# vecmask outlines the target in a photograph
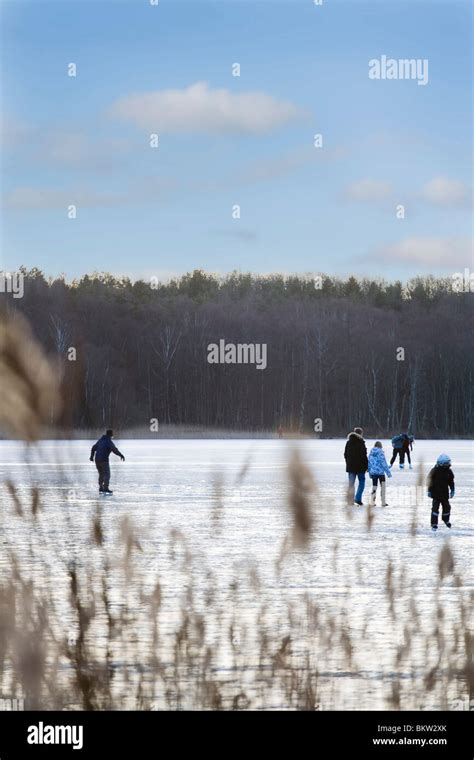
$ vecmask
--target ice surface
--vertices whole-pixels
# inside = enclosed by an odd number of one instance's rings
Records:
[[[385,601],[387,561],[392,559],[395,573],[404,572],[404,582],[414,590],[421,612],[429,619],[436,603],[439,552],[446,541],[453,552],[456,570],[463,580],[463,593],[472,586],[474,473],[472,441],[416,441],[412,455],[414,469],[399,470],[397,462],[387,486],[388,507],[379,507],[379,493],[370,532],[367,528],[367,507],[346,507],[346,476],[343,456],[344,440],[163,440],[115,440],[126,457],[126,463],[111,455],[113,496],[98,498],[95,466],[89,461],[90,441],[43,442],[29,451],[20,442],[0,441],[0,483],[11,479],[23,499],[29,499],[31,485],[40,487],[43,503],[43,522],[56,549],[49,562],[59,578],[71,556],[84,563],[90,552],[90,520],[100,502],[107,540],[113,548],[121,516],[129,515],[138,529],[144,573],[149,580],[159,575],[167,608],[166,625],[171,632],[176,626],[172,607],[186,579],[172,568],[170,532],[184,536],[195,589],[204,588],[211,572],[223,590],[250,565],[257,569],[265,596],[278,621],[277,611],[300,602],[305,595],[337,611],[341,599],[351,612],[349,624],[355,630],[369,612],[372,620],[364,673],[375,678],[384,661],[383,654],[398,644],[391,636]],[[297,446],[315,479],[317,491],[313,501],[314,537],[307,550],[291,553],[278,576],[274,570],[285,538],[292,527],[292,517],[288,505],[288,461],[292,446]],[[430,530],[430,506],[424,483],[428,471],[443,450],[451,456],[456,482],[456,494],[452,501],[451,531],[441,523],[437,535]],[[0,525],[0,544],[12,546],[28,561],[28,536],[19,520],[11,518]],[[448,580],[440,591],[445,601],[454,603],[461,590]],[[390,441],[383,442],[387,460],[391,452]],[[368,697],[365,707],[382,705]],[[363,500],[368,502],[369,478]],[[4,484],[1,497],[8,498]],[[6,559],[0,551],[0,566]]]

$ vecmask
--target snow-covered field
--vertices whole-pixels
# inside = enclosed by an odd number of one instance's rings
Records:
[[[42,494],[42,529],[48,532],[48,542],[55,547],[49,561],[60,577],[62,565],[73,557],[83,562],[90,551],[90,522],[99,502],[102,507],[105,535],[113,548],[121,516],[129,516],[138,530],[144,576],[150,579],[159,575],[164,597],[164,628],[171,632],[177,628],[173,606],[191,575],[196,599],[212,575],[221,591],[240,578],[252,567],[260,577],[260,597],[266,601],[275,638],[285,636],[284,610],[295,609],[308,599],[327,611],[347,615],[347,624],[353,637],[366,637],[366,652],[356,647],[357,670],[367,682],[365,704],[352,705],[361,708],[384,707],[379,686],[390,674],[391,654],[400,643],[403,627],[396,630],[387,605],[387,566],[391,560],[394,580],[414,595],[422,619],[433,621],[437,602],[442,599],[454,616],[459,597],[472,587],[474,474],[472,441],[416,441],[412,457],[414,470],[395,468],[387,486],[387,507],[376,506],[369,527],[367,507],[347,507],[343,440],[308,440],[293,442],[282,440],[199,440],[119,441],[115,442],[127,458],[124,464],[111,455],[113,497],[97,497],[96,468],[89,460],[89,441],[43,442],[28,453],[21,442],[0,441],[0,484],[10,479],[25,502],[30,498],[31,486],[37,486]],[[291,529],[292,517],[288,502],[288,461],[292,446],[298,447],[315,480],[313,540],[305,550],[292,551],[276,572],[284,541]],[[443,450],[451,455],[456,481],[456,494],[452,501],[452,530],[447,529],[441,521],[437,535],[430,530],[430,504],[424,484],[427,472]],[[1,546],[8,544],[28,562],[28,534],[21,521],[13,517],[0,523],[0,567],[6,561]],[[454,557],[455,572],[462,580],[462,587],[449,576],[439,585],[439,558],[446,541]],[[170,534],[186,546],[185,568],[176,569]],[[331,677],[331,663],[319,663],[318,668]],[[420,707],[442,707],[428,697]],[[391,452],[389,441],[382,442],[388,460]],[[363,500],[367,502],[371,483],[368,478]],[[10,498],[2,484],[2,501]],[[410,617],[406,606],[398,614]]]
[[[110,518],[127,513],[140,526],[155,525],[156,533],[148,533],[148,540],[159,542],[169,528],[182,531],[194,551],[205,551],[209,544],[209,522],[217,486],[221,485],[223,508],[222,534],[212,552],[214,565],[224,572],[248,557],[256,558],[262,570],[273,562],[291,520],[287,504],[287,466],[291,443],[283,440],[181,441],[117,441],[126,457],[125,464],[111,454],[113,497],[100,500]],[[474,492],[473,442],[463,441],[417,441],[413,454],[413,470],[399,470],[396,462],[392,479],[387,482],[388,507],[380,509],[378,495],[372,530],[367,534],[366,509],[354,507],[350,521],[345,510],[346,479],[342,440],[316,440],[297,443],[316,481],[318,493],[315,503],[317,531],[329,551],[334,538],[343,541],[347,556],[362,552],[371,560],[370,575],[377,577],[377,561],[384,561],[388,554],[405,559],[412,575],[423,585],[431,585],[429,567],[436,549],[449,532],[441,522],[438,534],[433,536],[429,528],[430,504],[425,487],[418,489],[420,469],[425,476],[443,450],[451,455],[456,482],[456,494],[452,502],[452,527],[449,537],[457,558],[466,573],[471,572]],[[23,443],[2,441],[0,445],[0,482],[10,479],[21,490],[36,484],[46,498],[46,507],[52,526],[59,525],[65,509],[77,516],[86,516],[97,501],[96,468],[88,459],[90,450],[88,442],[43,442],[28,457]],[[306,564],[306,581],[317,588],[324,584],[324,563],[314,561],[310,549]],[[413,542],[410,530],[414,508],[416,513],[417,541]],[[368,478],[363,502],[368,502],[370,483]],[[387,460],[391,452],[389,442],[383,442]]]

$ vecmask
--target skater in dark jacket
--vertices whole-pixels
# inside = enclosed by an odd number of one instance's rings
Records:
[[[113,430],[108,429],[104,435],[92,446],[90,457],[90,461],[94,461],[95,456],[95,462],[99,475],[99,493],[110,494],[114,493],[109,489],[110,473],[109,457],[112,452],[120,457],[122,462],[126,460],[123,454],[117,449],[112,440],[113,436]]]
[[[430,472],[427,479],[428,493],[428,497],[432,499],[431,522],[432,530],[437,530],[438,526],[439,508],[441,504],[442,510],[442,519],[448,528],[451,528],[450,515],[451,508],[449,498],[453,498],[455,494],[454,474],[451,468],[451,462],[450,457],[446,454],[441,454],[438,458],[435,466]]]
[[[412,469],[411,458],[410,452],[413,448],[414,436],[410,435],[407,433],[403,433],[393,437],[392,439],[393,453],[390,462],[390,468],[394,463],[398,455],[399,457],[399,463],[400,469],[404,469],[405,454],[406,455],[409,463],[409,468]]]
[[[357,426],[348,436],[345,448],[344,455],[346,462],[346,470],[349,480],[349,498],[362,507],[362,497],[365,486],[365,473],[368,468],[368,462],[366,445],[363,436],[363,430]],[[358,479],[358,487],[354,499],[354,490],[356,476]]]

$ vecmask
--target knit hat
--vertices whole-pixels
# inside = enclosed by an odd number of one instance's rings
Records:
[[[450,457],[445,453],[443,453],[438,456],[437,463],[440,466],[448,466],[452,463]]]

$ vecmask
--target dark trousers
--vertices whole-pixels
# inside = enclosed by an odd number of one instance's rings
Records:
[[[409,464],[411,464],[411,457],[409,449],[395,449],[394,447],[392,457],[390,461],[391,466],[395,461],[398,454],[399,458],[400,464],[404,464],[405,454],[406,454]]]
[[[443,522],[448,523],[450,519],[450,514],[451,508],[450,503],[448,499],[433,499],[432,503],[431,520],[431,525],[437,526],[438,524],[439,510],[441,504],[442,507],[442,518]]]
[[[98,481],[99,485],[99,490],[102,491],[108,490],[109,486],[110,476],[110,467],[108,461],[96,461],[96,467],[98,471],[99,475]]]
[[[372,476],[371,503],[372,506],[375,506],[376,497],[377,489],[378,482],[380,482],[381,492],[381,496],[382,506],[386,506],[386,479],[384,474]]]

